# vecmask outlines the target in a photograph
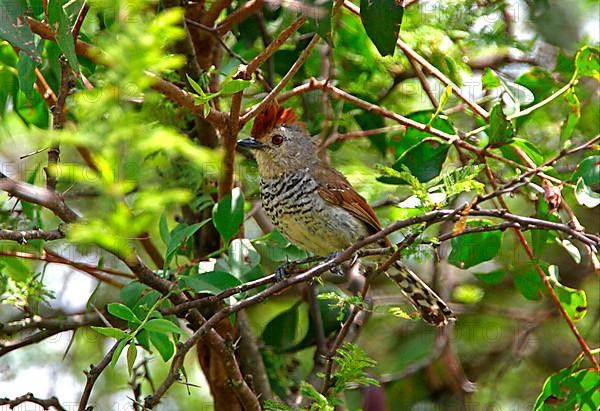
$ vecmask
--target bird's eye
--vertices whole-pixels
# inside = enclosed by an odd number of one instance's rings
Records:
[[[284,139],[284,137],[278,134],[272,136],[271,141],[274,145],[279,145],[283,143]]]

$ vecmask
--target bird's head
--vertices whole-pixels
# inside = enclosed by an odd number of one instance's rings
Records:
[[[271,104],[257,116],[251,131],[251,138],[244,139],[237,142],[238,146],[252,150],[256,158],[261,176],[269,178],[278,176],[286,172],[292,172],[306,168],[318,162],[316,149],[304,127],[296,121],[296,116],[290,108],[285,109],[275,104]]]

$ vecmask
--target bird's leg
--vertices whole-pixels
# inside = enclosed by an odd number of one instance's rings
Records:
[[[286,257],[287,261],[276,268],[275,273],[275,278],[277,282],[281,281],[286,278],[288,274],[297,264],[293,261],[289,261],[286,254]]]
[[[321,259],[321,257],[311,256],[306,258],[294,261],[289,261],[289,260],[285,263],[276,268],[275,273],[275,280],[280,281],[287,277],[288,275],[300,265],[309,263],[317,261]]]
[[[337,266],[331,267],[329,271],[333,274],[337,276],[342,277],[345,275],[345,271],[343,267],[339,264]],[[338,257],[340,253],[336,251],[331,254],[325,258],[325,262],[328,262],[333,260]]]

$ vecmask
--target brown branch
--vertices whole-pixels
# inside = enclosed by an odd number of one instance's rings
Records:
[[[143,232],[140,236],[139,240],[142,245],[145,251],[158,269],[162,269],[164,266],[164,260],[161,254],[147,232]]]
[[[78,411],[85,411],[91,392],[96,381],[100,375],[108,365],[111,361],[113,355],[119,343],[118,340],[112,347],[104,356],[100,362],[95,366],[90,367],[89,371],[83,371],[86,376],[86,382],[83,393],[80,398],[78,407]]]
[[[65,318],[54,317],[50,318],[35,316],[3,324],[0,323],[0,335],[7,336],[13,335],[20,332],[34,328],[44,330],[61,332],[93,325],[100,325],[102,321],[98,313],[84,313],[69,315]]]
[[[85,0],[79,11],[75,22],[71,31],[71,32],[75,41],[78,37],[80,32],[81,27],[89,10],[89,5],[87,1],[88,0]]]
[[[66,100],[75,84],[68,61],[65,56],[61,54],[59,58],[61,73],[59,91],[55,104],[51,108],[53,121],[52,126],[54,130],[61,130],[67,118]],[[44,169],[46,174],[46,186],[48,190],[55,191],[57,182],[55,170],[52,169],[58,164],[60,153],[60,146],[57,141],[48,149],[47,158],[48,156],[47,167]]]
[[[16,181],[0,173],[0,190],[4,191],[11,195],[28,202],[39,205],[53,212],[58,217],[64,221],[70,223],[79,219],[78,214],[65,203],[63,199],[59,194],[49,190],[26,183]]]
[[[270,43],[252,60],[242,72],[244,77],[248,79],[250,75],[260,67],[268,58],[272,56],[274,52],[278,50],[288,38],[302,26],[306,20],[303,16],[295,21],[285,29]]]
[[[5,398],[0,398],[0,406],[8,405],[11,410],[17,408],[21,408],[20,405],[27,402],[35,404],[40,406],[45,410],[49,410],[53,408],[60,411],[68,411],[60,403],[58,399],[54,396],[48,399],[43,399],[35,397],[32,393],[28,393],[12,400]]]
[[[248,18],[261,8],[264,4],[264,0],[250,0],[241,7],[236,10],[228,16],[217,26],[217,30],[220,35],[224,35],[228,31],[235,25],[240,23]]]
[[[423,89],[426,93],[434,109],[438,107],[438,104],[435,96],[433,93],[421,68],[412,55],[406,54],[409,62],[421,84]]]
[[[225,151],[223,162],[223,176],[219,184],[219,198],[222,198],[229,193],[230,193],[233,188],[234,165],[237,135],[238,135],[240,126],[239,117],[243,95],[243,90],[234,94],[231,101],[231,107],[229,115],[229,120],[223,136],[223,144]]]
[[[0,229],[0,239],[5,240],[10,240],[18,242],[22,244],[26,244],[28,240],[42,239],[47,241],[51,241],[59,239],[64,238],[64,233],[60,229],[48,231],[40,230],[36,229],[30,230],[16,230]]]
[[[328,139],[323,142],[322,146],[326,147],[336,142],[342,141],[369,136],[391,132],[396,131],[403,131],[406,127],[403,125],[394,125],[392,126],[387,126],[378,128],[344,133],[340,134],[336,133],[331,134]]]

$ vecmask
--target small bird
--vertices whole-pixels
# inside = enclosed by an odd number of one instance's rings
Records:
[[[237,141],[238,146],[252,150],[258,165],[262,203],[264,209],[276,228],[291,242],[300,248],[318,256],[329,256],[346,248],[358,240],[381,230],[381,225],[372,208],[363,197],[359,195],[342,174],[319,159],[316,148],[304,127],[296,121],[296,116],[290,108],[285,109],[277,104],[271,104],[258,115],[251,130],[252,137]],[[437,326],[442,326],[455,318],[445,302],[414,273],[398,261],[386,272],[399,286],[403,293],[426,321]],[[380,245],[391,246],[390,241],[385,237]],[[384,256],[379,256],[379,262],[385,261]]]

